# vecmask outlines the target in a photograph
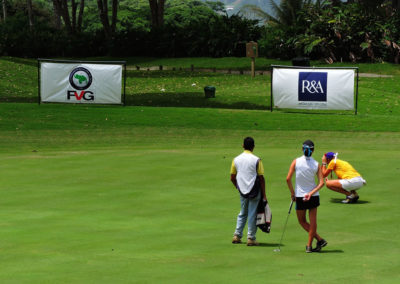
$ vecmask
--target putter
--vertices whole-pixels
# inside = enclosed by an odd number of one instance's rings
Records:
[[[290,205],[287,218],[285,223],[281,238],[279,243],[279,247],[276,249],[274,249],[275,252],[279,252],[281,251],[280,249],[282,241],[286,227],[288,220],[289,217],[291,212],[292,206],[294,201],[292,198]]]

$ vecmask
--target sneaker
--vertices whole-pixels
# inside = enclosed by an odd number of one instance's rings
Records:
[[[326,240],[322,239],[319,241],[317,241],[316,249],[315,247],[313,250],[313,252],[317,252],[321,251],[322,247],[324,247],[328,244]]]
[[[259,246],[259,243],[255,240],[249,238],[247,241],[247,246]]]
[[[240,244],[241,242],[241,238],[239,236],[235,235],[234,236],[232,240],[232,243],[235,244]]]
[[[346,196],[346,199],[342,201],[342,203],[347,204],[351,203],[355,203],[357,202],[359,198],[358,194],[352,194],[348,196]]]
[[[359,196],[355,190],[353,190],[351,191],[352,195],[351,193],[353,200],[354,203],[358,201],[359,197]]]
[[[306,246],[306,253],[312,253],[313,251],[312,247],[310,246]]]

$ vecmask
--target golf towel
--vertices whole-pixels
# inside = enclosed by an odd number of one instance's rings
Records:
[[[272,215],[268,202],[263,200],[264,199],[260,199],[257,210],[256,224],[262,231],[266,233],[270,233],[272,217]]]

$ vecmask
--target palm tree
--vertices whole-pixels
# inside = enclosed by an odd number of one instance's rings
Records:
[[[263,10],[259,7],[255,5],[244,5],[240,10],[241,14],[251,15],[264,20],[264,23],[269,24],[285,25],[289,26],[294,25],[297,21],[298,13],[304,6],[309,5],[314,5],[321,9],[329,3],[325,0],[281,0],[280,4],[278,4],[273,0],[269,0],[270,8],[273,13],[268,13]]]

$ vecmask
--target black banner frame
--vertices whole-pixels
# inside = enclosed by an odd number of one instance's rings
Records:
[[[101,61],[69,60],[47,59],[43,58],[39,58],[37,59],[38,84],[38,103],[40,106],[41,102],[41,82],[40,84],[41,76],[41,62],[60,63],[75,64],[73,63],[80,64],[101,64],[108,65],[106,64],[113,65],[122,65],[123,67],[123,96],[121,105],[125,106],[126,104],[126,75],[127,77],[126,61]],[[117,104],[112,104],[115,105],[119,105]],[[89,104],[84,104],[87,105]]]
[[[358,109],[358,97],[359,77],[359,68],[357,67],[310,67],[294,66],[276,65],[272,65],[270,66],[271,70],[271,76],[270,105],[270,110],[272,113],[273,109],[273,69],[275,68],[296,69],[308,69],[313,70],[317,69],[338,70],[355,70],[356,72],[356,86],[355,103],[355,107],[354,112],[355,110],[355,115],[357,115]]]

